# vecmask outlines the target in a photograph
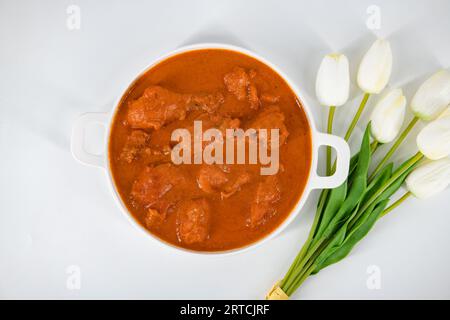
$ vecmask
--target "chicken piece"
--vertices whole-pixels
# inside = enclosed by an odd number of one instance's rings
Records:
[[[162,163],[170,162],[171,160],[171,148],[169,145],[165,145],[161,147],[157,146],[153,146],[144,148],[140,154],[140,156],[147,164]]]
[[[257,110],[260,106],[261,103],[259,99],[257,90],[255,85],[251,84],[248,87],[248,91],[247,95],[251,110],[252,109]]]
[[[240,127],[240,119],[231,118],[226,116],[217,115],[213,114],[202,113],[194,119],[193,118],[192,123],[195,121],[202,121],[202,128],[203,132],[211,128],[215,128],[221,131],[223,140],[225,140],[226,134],[226,129],[236,129]],[[190,133],[192,138],[194,136],[194,125],[190,123],[186,128]],[[203,149],[213,141],[204,140],[202,147]],[[194,139],[191,139],[192,144],[191,149],[193,153],[194,150]]]
[[[228,73],[224,76],[224,82],[226,87],[229,92],[235,95],[237,99],[241,101],[246,99],[247,95],[247,88],[250,84],[250,78],[244,69],[239,67],[235,67],[232,72]]]
[[[162,213],[155,209],[149,208],[145,214],[144,218],[144,222],[147,228],[151,229],[158,228],[163,224],[165,220],[167,215],[166,212]]]
[[[230,197],[241,189],[242,186],[248,183],[251,179],[250,173],[244,172],[236,173],[232,171],[230,167],[226,165],[204,165],[199,171],[197,180],[198,186],[201,190],[209,194],[217,192],[220,192],[221,198],[225,199]]]
[[[127,116],[128,122],[132,128],[149,129],[153,129],[158,130],[163,126],[174,121],[185,119],[187,112],[197,109],[201,109],[210,112],[215,111],[225,99],[221,93],[213,94],[200,94],[196,95],[188,94],[180,94],[166,89],[159,86],[151,86],[145,90],[142,96],[134,101],[130,102]]]
[[[254,228],[263,224],[269,219],[277,213],[275,205],[281,198],[281,191],[278,179],[276,175],[268,176],[263,181],[259,183],[256,193],[255,198],[251,206],[251,210],[250,214],[249,225]]]
[[[225,186],[225,187],[221,193],[221,197],[222,199],[226,199],[230,197],[236,193],[237,192],[241,190],[241,187],[251,181],[251,177],[249,173],[245,172],[241,174],[229,185]]]
[[[139,157],[144,149],[145,149],[150,139],[150,135],[145,132],[141,130],[133,130],[127,138],[126,142],[120,156],[119,155],[120,160],[130,163]]]
[[[212,193],[218,191],[220,191],[223,186],[228,182],[227,174],[223,170],[217,166],[213,165],[205,165],[200,169],[197,180],[198,186],[202,190],[207,193]]]
[[[226,117],[221,120],[221,121],[217,128],[221,131],[223,138],[224,143],[229,143],[233,144],[236,139],[233,135],[228,140],[227,133],[227,129],[239,129],[241,123],[239,119],[238,119]],[[226,154],[225,153],[224,156],[224,160],[226,156]]]
[[[211,113],[217,110],[222,103],[223,103],[225,99],[222,93],[219,92],[214,94],[196,95],[192,95],[191,99],[190,103],[191,101],[192,106],[189,107],[192,109],[200,109],[205,111],[209,113]]]
[[[148,166],[142,171],[134,182],[131,190],[130,197],[135,205],[139,205],[145,208],[150,208],[158,210],[162,214],[166,213],[168,209],[181,199],[183,191],[186,186],[187,180],[180,168],[169,163],[156,166]]]
[[[177,236],[179,241],[188,244],[199,243],[204,241],[209,238],[210,215],[210,208],[208,202],[204,199],[197,199],[181,202],[177,209]]]
[[[224,82],[226,87],[229,92],[236,96],[239,101],[243,101],[247,99],[249,103],[251,109],[258,110],[260,103],[256,86],[251,82],[251,78],[255,76],[255,71],[251,70],[248,74],[242,67],[235,67],[232,72],[228,73],[224,76]]]
[[[270,129],[279,129],[279,146],[283,145],[288,137],[289,133],[284,123],[285,117],[284,115],[278,106],[270,106],[263,109],[257,116],[249,125],[248,128],[259,129],[267,129],[267,133],[268,137],[267,142],[266,140],[269,150],[271,147],[271,140]]]
[[[234,118],[217,114],[212,114],[202,113],[194,119],[202,121],[202,128],[204,131],[211,128],[216,128],[221,131],[224,136],[227,129],[236,129],[240,127],[240,121],[238,118]],[[187,129],[193,134],[193,126],[191,126]]]
[[[133,128],[150,129],[158,129],[167,123],[177,120],[181,120],[186,117],[187,105],[191,98],[190,95],[187,95],[175,93],[159,86],[153,86],[146,89],[141,97],[133,101],[129,105],[128,114],[127,116],[128,122]]]
[[[225,138],[226,133],[226,129],[238,129],[240,126],[240,120],[236,118],[224,117],[223,117],[216,126],[222,133]]]

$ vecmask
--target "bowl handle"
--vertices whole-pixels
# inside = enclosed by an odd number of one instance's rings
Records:
[[[315,156],[317,157],[320,146],[331,146],[336,152],[336,169],[333,175],[329,176],[319,176],[317,173],[317,165],[318,161],[316,161],[316,167],[312,170],[311,185],[311,189],[329,189],[337,187],[343,183],[348,176],[350,157],[350,150],[346,141],[340,137],[333,135],[321,133],[317,133],[315,138],[316,142],[315,150],[313,150]]]
[[[74,158],[83,164],[97,167],[106,168],[106,157],[105,153],[99,155],[90,153],[86,151],[85,146],[85,130],[88,124],[98,124],[102,125],[106,127],[108,122],[109,117],[109,113],[102,113],[86,113],[79,116],[79,117],[75,122],[72,129],[71,144],[71,151]]]

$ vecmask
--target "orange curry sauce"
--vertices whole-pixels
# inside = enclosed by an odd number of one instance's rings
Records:
[[[109,161],[115,185],[125,205],[138,222],[159,238],[177,246],[200,251],[222,251],[246,246],[264,237],[276,229],[289,215],[301,196],[306,184],[311,164],[311,132],[305,113],[295,94],[284,80],[268,66],[253,58],[237,52],[221,49],[206,49],[186,52],[168,58],[144,73],[133,85],[123,97],[113,120],[109,143]],[[260,164],[186,164],[176,165],[172,163],[170,154],[177,141],[171,141],[172,131],[180,127],[192,130],[194,120],[203,120],[203,129],[216,128],[222,131],[226,128],[278,128],[280,133],[280,165],[277,175],[265,176],[260,174]]]

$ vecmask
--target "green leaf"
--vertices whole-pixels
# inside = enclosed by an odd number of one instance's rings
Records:
[[[314,234],[314,238],[318,239],[322,235],[324,230],[328,225],[331,219],[337,211],[336,207],[338,203],[342,204],[347,194],[348,184],[347,180],[338,187],[333,189],[323,189],[320,195],[317,206],[316,215],[320,215],[320,223],[315,227]],[[358,158],[359,152],[351,157],[349,168],[349,175],[351,175],[355,170],[358,163]],[[344,199],[340,198],[344,194]]]
[[[417,165],[413,165],[400,176],[383,192],[378,196],[375,202],[376,203],[380,203],[381,201],[388,200],[402,185],[404,181],[408,175],[416,166]],[[376,191],[375,189],[374,194]]]
[[[366,201],[375,194],[375,192],[387,182],[392,175],[393,167],[393,163],[389,163],[382,169],[378,175],[374,177],[375,178],[371,181],[369,185],[362,201],[363,203]]]
[[[315,263],[317,266],[313,273],[314,274],[320,270],[323,263],[338,250],[343,243],[346,237],[348,226],[350,219],[348,219],[336,232],[330,241],[318,256],[316,259]],[[357,207],[351,215],[352,218],[358,209]]]
[[[359,225],[356,229],[350,233],[339,247],[334,249],[332,252],[329,252],[328,256],[319,263],[314,271],[315,274],[324,268],[341,260],[347,256],[351,251],[356,244],[365,237],[372,228],[380,215],[387,205],[389,200],[385,199],[376,205],[372,211],[372,205],[367,211],[367,216],[366,214],[361,217],[365,216],[367,217],[364,222]]]
[[[323,211],[322,217],[315,236],[316,238],[320,238],[323,234],[324,231],[336,213],[342,205],[345,199],[347,192],[347,180],[340,186],[333,189],[329,192],[329,196],[327,200],[326,205]]]
[[[317,266],[313,273],[317,273],[322,269],[341,260],[347,256],[355,245],[363,238],[367,235],[387,205],[391,196],[400,188],[409,173],[413,170],[414,165],[404,173],[391,184],[359,217],[357,221],[351,221],[358,209],[356,209],[352,215],[340,229],[335,234],[331,241],[318,257],[316,261]],[[367,193],[375,194],[378,189],[382,187],[392,174],[392,165],[387,165],[373,181],[368,188]],[[355,224],[349,228],[349,222]],[[367,200],[367,194],[363,197]]]
[[[366,191],[367,185],[367,175],[371,157],[370,146],[370,123],[366,129],[361,145],[360,151],[358,157],[358,162],[354,173],[355,177],[348,194],[346,198],[339,209],[323,232],[323,237],[328,238],[340,227],[342,223],[346,221],[349,216],[361,201]]]

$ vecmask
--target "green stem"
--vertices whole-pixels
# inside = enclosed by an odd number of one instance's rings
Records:
[[[320,219],[322,216],[323,210],[326,204],[326,203],[330,189],[323,189],[320,195],[318,204],[316,216],[317,220],[317,224],[320,223]],[[312,238],[315,236],[315,233],[317,225],[313,226],[315,227],[313,231]]]
[[[288,271],[282,280],[280,285],[283,289],[289,281],[293,272],[298,266],[303,259],[311,244],[313,242],[316,230],[322,216],[323,209],[326,203],[326,200],[328,196],[329,189],[324,189],[321,193],[319,199],[314,220],[307,239],[301,250],[294,260],[290,267]]]
[[[300,272],[311,257],[316,251],[318,249],[325,239],[326,238],[321,238],[310,248],[312,249],[308,250],[306,255],[305,256],[297,265],[292,271],[293,276],[290,277],[286,279],[285,283],[282,285],[282,289],[290,288],[298,279],[301,274]]]
[[[299,288],[306,279],[307,278],[309,277],[316,267],[316,265],[314,264],[310,264],[308,268],[306,268],[299,280],[289,289],[286,292],[287,295],[290,296]]]
[[[312,235],[315,228],[316,222],[315,221],[319,220],[315,218],[315,220],[313,224],[313,226],[310,231],[308,238],[300,251],[294,260],[285,276],[284,277],[281,282],[280,285],[281,288],[284,288],[288,282],[294,270],[303,258],[309,247],[312,240]]]
[[[301,277],[286,293],[289,296],[291,296],[301,285],[311,274],[314,270],[315,270],[316,266],[315,264],[311,264],[305,271]]]
[[[371,176],[370,175],[369,181],[371,180],[379,173],[386,163],[391,157],[401,144],[413,128],[419,119],[420,118],[414,117],[400,135],[387,153],[381,161],[377,166]]]
[[[387,208],[381,213],[380,218],[384,216],[397,207],[403,202],[410,196],[411,196],[411,192],[408,191],[401,197],[391,205]]]
[[[296,276],[296,281],[293,281],[289,287],[282,288],[284,292],[288,295],[290,295],[295,292],[300,285],[304,280],[305,278],[304,279],[305,274],[310,274],[314,269],[313,269],[308,273],[308,271],[312,265],[316,260],[328,243],[324,241],[318,248],[311,256],[311,257],[302,269]]]
[[[352,220],[349,225],[350,230],[358,220],[361,215],[384,191],[402,175],[409,169],[421,160],[425,156],[421,152],[417,152],[417,153],[403,164],[400,169],[395,172],[388,181],[371,196],[368,201],[364,203],[364,204]]]
[[[360,117],[365,107],[370,95],[369,93],[365,93],[363,98],[357,111],[345,135],[345,140],[348,141]]]
[[[377,150],[379,146],[379,142],[376,140],[375,140],[371,143],[370,148],[371,146],[371,152],[372,154]]]
[[[330,106],[328,118],[327,131],[328,134],[332,134],[333,122],[336,106]],[[331,166],[331,151],[332,151],[330,146],[327,147],[326,156],[326,172],[329,177],[332,173]]]

